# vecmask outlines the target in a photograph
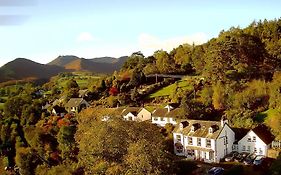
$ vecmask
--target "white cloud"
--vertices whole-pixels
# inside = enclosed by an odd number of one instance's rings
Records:
[[[207,42],[208,38],[207,34],[203,33],[195,33],[191,35],[175,37],[166,39],[161,39],[155,36],[149,34],[143,33],[144,34],[140,34],[138,38],[138,44],[142,52],[146,55],[151,55],[157,50],[162,49],[167,51],[171,51],[172,49],[177,47],[181,44],[183,44],[187,43],[192,45],[193,43],[196,44],[202,44],[206,42]]]
[[[83,32],[79,34],[77,38],[77,41],[81,42],[88,41],[92,41],[94,38],[91,33],[87,32]]]

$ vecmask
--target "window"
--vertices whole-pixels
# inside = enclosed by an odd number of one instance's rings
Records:
[[[215,152],[211,151],[209,153],[209,160],[213,160],[214,158],[214,153]]]
[[[251,137],[248,137],[247,141],[250,142],[251,142]]]
[[[192,137],[188,137],[188,143],[189,145],[193,145],[193,141]]]
[[[165,121],[164,117],[161,117],[161,121]]]
[[[201,138],[197,138],[197,146],[201,146]]]
[[[246,151],[246,146],[244,145],[243,144],[242,151]]]
[[[154,117],[154,121],[158,121],[158,118],[156,117]]]
[[[256,136],[253,136],[253,140],[251,141],[256,142]]]
[[[188,156],[194,156],[195,154],[194,150],[186,150],[187,157]]]
[[[176,140],[179,142],[181,142],[181,135],[176,135]]]
[[[250,152],[251,151],[250,146],[247,146],[247,151]]]
[[[210,139],[206,139],[206,147],[211,147],[211,140]]]
[[[259,154],[262,155],[263,155],[263,151],[260,147],[259,149]]]
[[[228,139],[225,135],[224,140],[224,145],[227,145],[228,143]]]
[[[178,153],[182,153],[183,151],[183,146],[182,145],[178,145],[176,146],[176,150]]]
[[[255,146],[254,151],[256,154],[257,152],[257,148]]]
[[[128,120],[132,121],[130,120],[133,120],[131,116],[130,117],[129,115]]]
[[[174,118],[172,118],[172,121],[176,121],[176,119]]]

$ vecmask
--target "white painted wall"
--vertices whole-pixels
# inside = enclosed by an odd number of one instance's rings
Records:
[[[257,151],[256,154],[258,155],[262,155],[266,156],[267,155],[267,151],[269,147],[269,146],[264,143],[251,129],[239,142],[238,140],[238,152],[246,152],[253,153],[256,147]],[[256,142],[253,142],[253,137],[255,136],[256,138]],[[248,138],[251,138],[251,141],[248,141]],[[243,146],[245,146],[245,150],[243,150]],[[248,149],[249,148],[251,149]]]
[[[154,124],[158,124],[156,125],[164,127],[167,123],[172,123],[170,124],[176,125],[177,124],[176,120],[173,120],[173,118],[163,117],[164,118],[160,117],[152,117],[152,123]]]
[[[135,121],[136,120],[136,116],[134,116],[130,111],[127,115],[123,116],[124,120],[131,121]],[[129,120],[131,116],[132,120]]]
[[[138,121],[142,121],[151,120],[151,112],[150,112],[144,108],[142,108],[142,110],[138,113],[137,118]]]
[[[173,133],[174,148],[174,152],[176,155],[183,156],[185,155],[185,142],[184,137],[182,133]],[[180,143],[182,144],[184,148],[183,147],[183,152],[182,153],[178,153],[175,146],[176,143]],[[181,139],[181,141],[180,142],[177,140],[177,136],[179,135]]]
[[[225,124],[221,132],[216,140],[216,157],[216,161],[218,161],[226,155],[232,152],[232,147],[235,140],[235,134],[227,124]],[[226,139],[227,137],[227,141],[226,143]]]

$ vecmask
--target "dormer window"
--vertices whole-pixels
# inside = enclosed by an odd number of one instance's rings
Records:
[[[193,125],[191,128],[191,132],[194,132],[195,131],[195,127]]]
[[[214,131],[212,127],[209,127],[209,134],[212,134]]]
[[[198,123],[196,123],[192,125],[191,128],[191,132],[195,132],[196,130],[200,128],[200,124]]]

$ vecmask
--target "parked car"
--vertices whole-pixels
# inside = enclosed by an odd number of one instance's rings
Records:
[[[225,170],[221,167],[212,167],[208,172],[209,175],[222,175],[224,171]]]
[[[224,160],[227,162],[233,161],[235,157],[239,154],[239,153],[235,151],[233,152],[232,152],[229,154],[225,156]]]
[[[257,156],[253,153],[251,154],[250,154],[244,159],[243,163],[246,165],[251,165],[255,159],[256,157]]]
[[[235,157],[234,158],[235,161],[238,162],[243,162],[243,160],[250,154],[246,152],[241,152],[243,153],[240,153]]]
[[[256,156],[256,157],[253,162],[254,165],[259,165],[263,162],[264,158],[264,156],[260,155]]]

